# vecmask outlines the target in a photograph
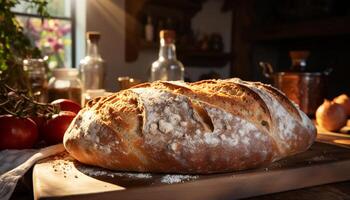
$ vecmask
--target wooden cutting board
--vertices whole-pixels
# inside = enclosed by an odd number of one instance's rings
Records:
[[[350,149],[324,143],[316,142],[308,151],[271,164],[271,165],[264,168],[243,171],[232,173],[228,173],[209,175],[181,175],[159,174],[131,173],[116,172],[105,170],[101,168],[92,167],[81,164],[73,160],[67,153],[46,159],[35,165],[33,172],[33,186],[35,199],[126,199],[232,199],[248,197],[284,191],[335,182],[341,181],[350,180]]]

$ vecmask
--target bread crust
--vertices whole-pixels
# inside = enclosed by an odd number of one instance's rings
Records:
[[[259,83],[246,82],[238,79],[228,79],[226,80],[210,80],[192,83],[159,81],[139,85],[130,89],[91,101],[79,113],[65,133],[64,140],[65,147],[72,156],[81,162],[114,170],[125,171],[166,173],[203,174],[225,172],[253,168],[266,165],[274,161],[306,150],[315,140],[316,130],[311,121],[291,102],[281,93],[270,86]]]

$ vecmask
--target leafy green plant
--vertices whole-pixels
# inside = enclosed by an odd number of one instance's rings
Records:
[[[22,28],[17,20],[15,14],[10,10],[20,3],[20,0],[0,0],[0,115],[9,114],[21,117],[40,116],[48,116],[57,111],[50,105],[36,102],[31,94],[31,93],[27,78],[23,70],[22,60],[26,58],[37,58],[41,57],[40,50],[33,45],[24,33]],[[27,3],[38,12],[41,17],[48,16],[46,9],[47,0],[21,0],[21,2],[25,2]]]
[[[1,0],[0,3],[0,80],[6,80],[6,84],[14,88],[23,89],[29,89],[23,69],[22,64],[22,60],[26,58],[37,58],[41,56],[40,50],[33,45],[23,32],[23,28],[22,28],[17,20],[16,21],[15,14],[10,10],[20,3],[20,0],[6,0]],[[39,15],[43,17],[48,15],[46,8],[48,2],[45,0],[21,0],[22,1],[29,3],[29,5],[37,11]]]

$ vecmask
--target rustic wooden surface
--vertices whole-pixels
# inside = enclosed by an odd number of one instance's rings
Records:
[[[215,198],[226,199],[248,197],[307,187],[317,185],[348,180],[350,180],[350,173],[346,173],[350,166],[350,149],[335,146],[322,143],[315,143],[309,150],[300,154],[281,160],[263,168],[232,173],[228,173],[208,175],[199,175],[194,179],[184,179],[179,184],[167,183],[163,181],[166,176],[172,176],[174,175],[154,174],[147,178],[139,178],[137,173],[131,176],[127,173],[122,172],[118,173],[98,168],[90,167],[76,162],[70,159],[69,155],[63,155],[43,161],[35,166],[33,174],[34,190],[34,194],[38,199],[47,198],[55,198],[62,196],[72,199],[82,198],[95,199],[108,199],[112,197],[117,197],[123,199],[134,199],[142,196],[147,199],[151,198],[161,199],[170,194],[170,199],[217,199]],[[153,195],[157,192],[157,196]]]
[[[300,200],[308,200],[312,199],[319,200],[328,200],[333,199],[342,200],[346,200],[350,199],[350,180],[345,182],[335,183],[312,187],[284,192],[266,195],[250,198],[247,200],[295,200],[296,198]],[[31,184],[31,171],[29,171],[23,179],[19,183],[16,189],[14,194],[11,199],[14,200],[33,200],[33,192]]]
[[[346,182],[341,182],[312,187],[284,192],[266,195],[250,198],[247,199],[252,200],[295,200],[293,199],[304,200],[314,199],[321,200],[328,200],[333,199],[342,200],[346,200],[350,199],[350,181],[344,181]],[[346,134],[342,134],[329,132],[322,129],[322,128],[318,127],[318,131],[322,133],[318,135],[318,140],[324,142],[340,145],[344,145],[346,147],[350,147],[350,135]],[[344,173],[350,173],[350,168],[349,171],[344,171]]]
[[[303,200],[313,200],[311,199],[320,200],[341,200],[350,199],[350,181],[346,181],[348,182],[343,182],[324,185],[297,190],[290,191],[261,196],[250,198],[247,199],[251,200],[296,200],[294,199]]]
[[[345,182],[335,183],[318,186],[295,190],[266,195],[250,198],[251,199],[288,199],[316,199],[320,200],[327,199],[350,199],[350,180]],[[31,173],[33,172],[28,172],[26,175],[19,183],[12,198],[13,199],[22,199],[24,200],[29,199],[33,199],[33,193],[31,181],[32,180]],[[335,136],[324,134],[320,134],[317,139],[321,140],[331,142],[335,140],[339,140],[343,141],[345,140],[349,140],[349,137],[345,134],[344,137]],[[344,176],[349,175],[350,171],[344,170],[340,173],[344,173]],[[225,199],[231,199],[227,195]],[[104,195],[108,197],[108,193]],[[89,196],[85,196],[82,198],[86,198]],[[320,174],[321,177],[325,174]]]

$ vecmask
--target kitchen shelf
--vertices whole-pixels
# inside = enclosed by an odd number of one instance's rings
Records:
[[[177,46],[177,55],[179,60],[185,65],[191,67],[221,67],[225,66],[228,62],[230,62],[231,57],[230,53],[223,52],[207,51],[201,51],[192,49],[190,50],[185,50],[189,48],[183,46]],[[155,42],[148,42],[144,40],[140,40],[140,49],[143,50],[147,50],[158,51],[159,49],[159,44]]]
[[[268,26],[254,28],[249,31],[248,39],[255,41],[267,41],[274,40],[293,39],[313,37],[324,37],[335,36],[350,35],[350,15],[345,17],[336,17],[324,19],[315,20],[311,20],[300,22],[281,24],[272,25]]]
[[[166,1],[162,0],[152,0],[152,4],[154,4],[158,6],[162,6],[169,7],[170,4],[172,8],[177,9],[197,10],[201,9],[201,5],[203,1],[203,0],[168,0]]]
[[[178,51],[178,57],[180,61],[184,63],[184,65],[188,66],[197,67],[221,67],[225,66],[228,62],[230,62],[231,57],[231,53],[218,52],[202,51]]]
[[[159,41],[158,43],[156,42],[149,42],[141,39],[140,42],[140,50],[158,50],[159,48]]]
[[[157,43],[142,41],[144,32],[145,21],[147,16],[151,15],[155,33],[162,29],[174,29],[177,33],[177,37],[190,36],[191,34],[190,29],[191,23],[191,19],[201,8],[204,0],[133,0],[129,0],[125,2],[125,9],[128,17],[126,17],[126,32],[125,55],[125,59],[128,63],[137,60],[138,56],[140,50],[159,48]]]

